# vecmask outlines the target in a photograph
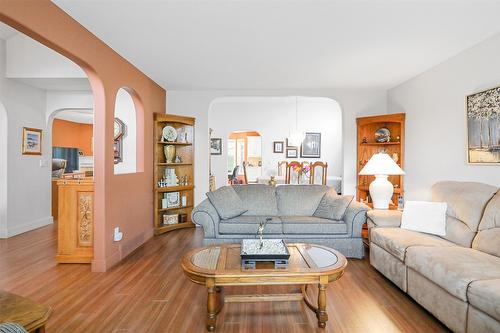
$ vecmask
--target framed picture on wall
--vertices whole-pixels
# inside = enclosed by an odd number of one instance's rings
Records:
[[[210,147],[211,156],[212,155],[222,155],[222,139],[220,138],[211,138]]]
[[[500,87],[496,87],[467,96],[466,101],[468,145],[467,150],[468,164],[479,164],[500,165]]]
[[[40,129],[23,127],[22,136],[22,155],[42,155],[42,130]]]
[[[301,158],[320,158],[321,156],[321,133],[306,133],[303,141],[301,145]]]
[[[286,158],[298,158],[298,148],[296,147],[287,147],[286,152]]]
[[[273,152],[276,153],[283,153],[284,151],[284,142],[282,141],[274,141],[273,144]]]

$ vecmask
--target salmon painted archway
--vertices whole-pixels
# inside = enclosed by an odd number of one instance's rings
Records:
[[[152,196],[153,176],[152,170],[153,142],[153,112],[165,113],[166,91],[128,62],[49,0],[3,0],[0,9],[0,20],[73,61],[86,72],[94,95],[94,169],[95,191],[94,216],[94,259],[92,263],[92,271],[105,271],[153,236],[153,200]],[[127,87],[133,97],[138,113],[137,150],[137,167],[144,172],[120,175],[113,175],[113,119],[116,92],[122,87]],[[120,227],[124,235],[121,242],[115,243],[112,236],[114,227]]]

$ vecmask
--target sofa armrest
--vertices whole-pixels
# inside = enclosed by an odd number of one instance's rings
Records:
[[[203,227],[205,238],[215,238],[218,233],[218,225],[220,221],[220,218],[215,208],[208,199],[206,199],[193,209],[192,214],[192,220],[195,224]]]
[[[361,232],[362,226],[366,221],[366,213],[370,208],[366,205],[357,201],[353,200],[351,202],[346,210],[343,220],[346,222],[348,228],[348,232],[352,237],[356,237],[361,238]]]
[[[401,223],[402,216],[402,212],[397,210],[371,210],[367,213],[368,219],[368,228],[379,227],[400,227]]]

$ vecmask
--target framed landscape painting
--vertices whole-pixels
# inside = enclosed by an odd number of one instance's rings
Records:
[[[40,129],[31,128],[23,127],[22,136],[22,155],[42,155],[42,130]]]
[[[468,145],[467,149],[468,163],[473,164],[481,164],[500,165],[500,87],[495,88],[483,91],[467,96],[466,102],[467,116],[467,123]]]

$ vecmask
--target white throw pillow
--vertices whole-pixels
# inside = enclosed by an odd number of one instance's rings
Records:
[[[446,218],[447,204],[443,202],[407,201],[405,204],[402,219],[401,228],[416,231],[442,236],[446,236]]]

